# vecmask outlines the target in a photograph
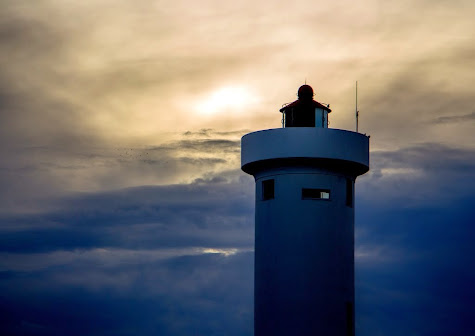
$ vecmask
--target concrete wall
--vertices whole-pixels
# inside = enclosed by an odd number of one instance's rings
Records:
[[[247,172],[247,166],[266,160],[290,158],[304,158],[334,160],[342,161],[343,164],[350,162],[355,165],[362,166],[356,175],[362,174],[369,170],[369,138],[362,134],[354,132],[336,129],[304,127],[295,127],[293,128],[282,128],[265,130],[247,134],[242,138],[241,157],[242,169]]]
[[[286,171],[278,170],[265,172],[256,176],[255,261],[255,336],[274,335],[352,335],[354,316],[353,310],[354,304],[354,208],[346,205],[346,177],[312,169],[290,169]],[[330,189],[330,199],[302,199],[302,188]],[[262,200],[262,181],[274,178],[275,199]]]
[[[242,170],[255,176],[256,184],[255,246],[255,336],[312,335],[354,336],[354,202],[348,203],[348,192],[353,200],[355,178],[369,170],[369,138],[361,133],[325,128],[298,127],[266,130],[247,134],[242,139]],[[302,188],[330,191],[330,199],[302,199]],[[274,191],[272,197],[265,199],[263,192],[263,182],[273,180]]]

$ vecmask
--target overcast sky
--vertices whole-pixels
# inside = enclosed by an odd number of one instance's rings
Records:
[[[354,130],[355,81],[358,87],[361,132],[371,135],[371,171],[358,179],[356,189],[356,334],[374,336],[474,335],[475,256],[475,3],[471,0],[413,0],[253,1],[35,0],[0,0],[0,334],[5,335],[252,335],[253,303],[254,180],[240,171],[240,137],[247,132],[281,126],[280,106],[296,99],[297,88],[306,81],[316,92],[315,100],[331,105],[330,127]]]

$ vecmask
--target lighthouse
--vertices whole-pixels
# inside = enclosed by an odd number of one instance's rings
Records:
[[[247,134],[242,137],[241,158],[241,170],[255,177],[255,265],[254,288],[254,326],[255,336],[305,335],[338,336],[354,336],[354,188],[356,178],[369,170],[369,137],[356,132],[328,128],[329,107],[314,100],[314,90],[308,85],[302,85],[298,91],[298,100],[281,108],[283,128],[263,130]]]

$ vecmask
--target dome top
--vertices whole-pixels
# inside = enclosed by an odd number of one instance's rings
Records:
[[[306,84],[303,84],[298,90],[298,98],[301,100],[309,100],[313,99],[314,93],[312,87]]]
[[[316,108],[322,109],[328,112],[332,112],[328,105],[326,106],[318,102],[313,99],[314,95],[314,91],[310,85],[304,84],[298,90],[298,100],[291,103],[283,106],[279,111],[284,112],[289,109],[291,109],[297,106],[306,105],[310,105]]]

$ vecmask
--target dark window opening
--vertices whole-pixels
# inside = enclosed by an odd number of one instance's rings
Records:
[[[346,205],[350,207],[353,207],[354,201],[354,196],[353,198],[354,192],[354,187],[353,189],[354,184],[352,180],[353,179],[347,178],[346,181]]]
[[[266,180],[262,182],[262,198],[263,200],[267,200],[274,199],[274,193],[275,189],[274,184],[274,179],[269,179],[271,180]]]
[[[303,188],[302,191],[302,199],[320,199],[329,200],[330,198],[330,190],[328,189],[317,189]]]
[[[347,332],[347,336],[354,336],[354,319],[353,304],[350,302],[346,302],[346,316]]]
[[[285,127],[315,127],[315,109],[313,105],[305,104],[301,104],[289,109],[285,112]]]

